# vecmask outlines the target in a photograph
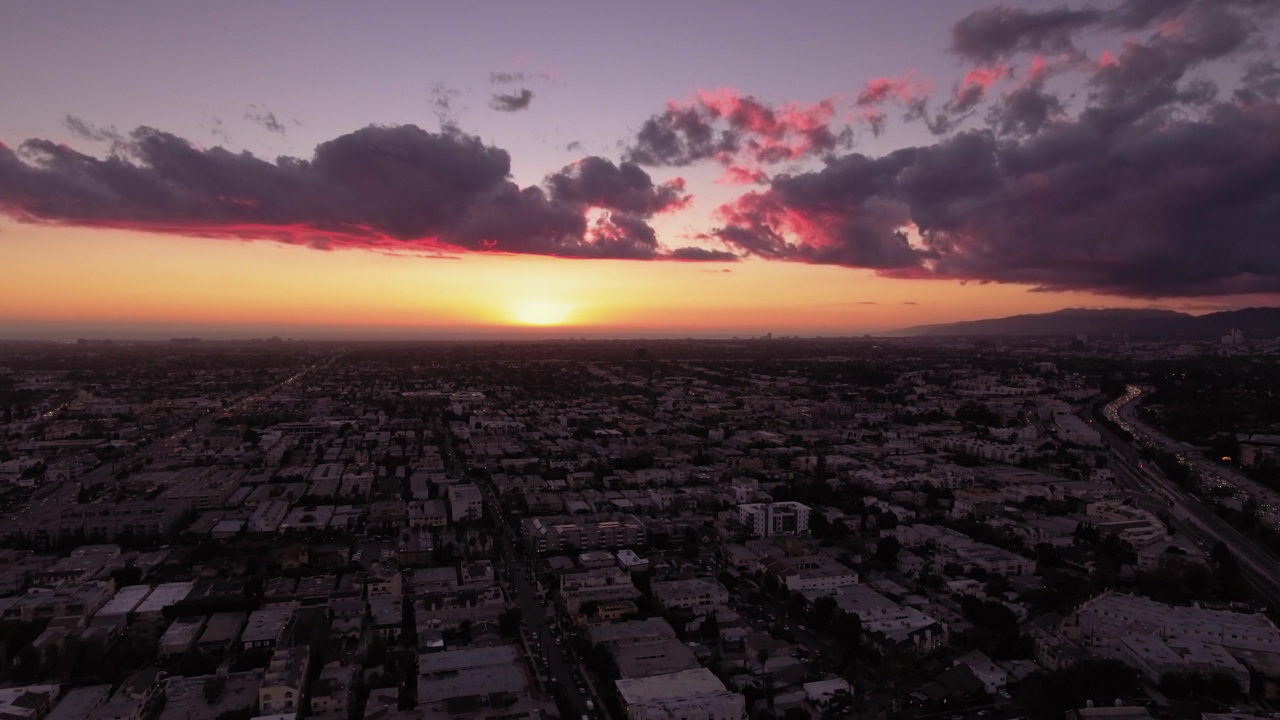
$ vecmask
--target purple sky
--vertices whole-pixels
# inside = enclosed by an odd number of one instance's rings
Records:
[[[365,3],[38,3],[0,8],[0,144],[0,214],[25,221],[236,238],[256,237],[318,247],[387,246],[576,257],[793,262],[871,269],[881,277],[993,282],[1138,299],[1271,296],[1280,291],[1280,78],[1274,45],[1280,0],[1099,0],[1089,3],[867,2],[810,3]]]

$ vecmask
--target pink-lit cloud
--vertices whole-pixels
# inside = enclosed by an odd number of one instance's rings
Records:
[[[628,161],[651,166],[682,166],[711,159],[728,169],[725,180],[734,182],[763,177],[762,166],[826,156],[852,144],[852,134],[848,127],[835,127],[836,106],[833,100],[825,100],[809,105],[790,103],[774,106],[732,89],[723,88],[711,91],[700,91],[689,101],[670,101],[665,111],[647,119],[624,155]]]
[[[548,177],[546,187],[520,187],[509,181],[510,163],[507,153],[457,131],[430,133],[414,126],[371,126],[320,144],[310,159],[282,157],[273,162],[220,148],[202,149],[175,135],[140,127],[103,160],[45,140],[28,140],[18,150],[0,149],[0,212],[24,222],[135,229],[140,231],[237,239],[263,239],[324,249],[405,247],[432,251],[487,252],[582,257],[661,259],[673,251],[661,244],[647,222],[652,215],[682,206],[689,198],[680,179],[657,186],[640,167],[590,157]],[[606,227],[589,228],[584,215],[592,206],[609,212]]]

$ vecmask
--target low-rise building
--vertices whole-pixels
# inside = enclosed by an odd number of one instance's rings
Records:
[[[794,535],[808,533],[811,509],[802,503],[791,501],[784,502],[746,503],[738,506],[739,518],[758,537],[770,537],[780,535]]]
[[[306,684],[309,661],[308,647],[304,646],[278,649],[274,652],[265,672],[263,683],[258,692],[259,707],[262,714],[269,714],[296,716],[306,708],[305,699]]]
[[[483,497],[478,487],[473,484],[458,483],[447,487],[446,496],[450,512],[450,519],[452,523],[477,520],[481,517],[483,509]]]
[[[286,606],[260,609],[251,613],[241,634],[239,644],[243,649],[262,648],[275,648],[284,641],[295,612],[293,607]]]
[[[695,579],[655,582],[651,583],[651,590],[655,599],[665,609],[684,608],[699,612],[704,612],[716,606],[728,604],[729,592],[717,581],[706,578],[693,578]]]
[[[725,688],[724,684],[707,668],[698,668],[678,672],[639,678],[624,678],[616,681],[617,691],[627,713],[627,720],[744,720],[746,710],[744,697]]]

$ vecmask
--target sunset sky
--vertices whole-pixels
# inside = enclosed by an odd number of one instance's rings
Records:
[[[1096,0],[1091,4],[829,0],[809,3],[325,3],[8,3],[0,12],[0,338],[255,336],[392,338],[860,334],[917,325],[1079,307],[1164,307],[1195,312],[1280,303],[1280,0]]]

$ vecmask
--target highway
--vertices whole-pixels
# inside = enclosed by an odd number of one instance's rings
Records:
[[[1137,408],[1146,392],[1141,387],[1129,385],[1125,402],[1119,403],[1108,417],[1142,440],[1147,446],[1174,454],[1183,465],[1200,479],[1208,491],[1218,495],[1230,496],[1242,505],[1251,500],[1256,502],[1259,520],[1280,531],[1280,494],[1253,480],[1227,467],[1214,463],[1194,446],[1168,437],[1158,430],[1141,421],[1137,416]]]
[[[1138,493],[1152,495],[1163,500],[1175,525],[1207,551],[1214,543],[1223,542],[1238,560],[1245,578],[1271,603],[1280,603],[1280,565],[1272,555],[1208,508],[1196,497],[1178,487],[1152,462],[1145,461],[1135,446],[1117,436],[1103,425],[1097,426],[1107,440],[1117,478]],[[1136,386],[1128,386],[1128,393],[1104,407],[1104,415],[1134,436],[1136,442],[1167,450],[1174,441],[1162,436],[1146,434],[1147,426],[1129,421],[1134,415],[1134,405],[1141,401],[1144,391]]]

